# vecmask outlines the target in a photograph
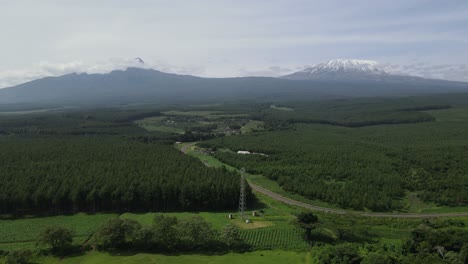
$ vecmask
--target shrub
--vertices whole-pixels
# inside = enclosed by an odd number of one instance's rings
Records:
[[[67,228],[61,227],[51,227],[47,228],[40,233],[37,242],[40,245],[45,245],[51,247],[53,252],[63,252],[70,248],[71,248],[73,240],[73,232]]]
[[[8,254],[6,259],[5,264],[26,264],[30,263],[30,260],[32,256],[32,254],[30,251],[26,250],[18,250],[20,251],[15,251],[11,252]]]
[[[99,227],[92,237],[91,242],[95,247],[102,249],[119,249],[131,246],[133,246],[136,241],[138,241],[139,235],[142,228],[140,224],[136,220],[126,219],[114,218],[109,220]]]

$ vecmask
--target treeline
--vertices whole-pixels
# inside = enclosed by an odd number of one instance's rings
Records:
[[[302,123],[317,124],[324,124],[336,126],[353,127],[362,127],[389,124],[402,124],[428,122],[435,121],[434,117],[429,113],[423,111],[432,110],[441,110],[461,106],[466,107],[467,94],[458,94],[456,95],[424,96],[416,97],[394,98],[364,98],[344,99],[317,101],[306,101],[286,102],[280,105],[289,109],[289,111],[272,106],[278,103],[274,102],[256,105],[251,107],[251,114],[253,119],[265,121],[270,130],[282,129],[292,124]]]
[[[90,212],[110,211],[119,212],[129,211],[210,210],[220,210],[236,208],[238,202],[239,188],[239,177],[236,173],[221,169],[208,168],[196,159],[182,154],[172,146],[157,143],[146,144],[133,140],[124,140],[120,138],[86,137],[73,137],[57,139],[51,138],[36,138],[30,139],[14,137],[0,138],[1,151],[0,158],[0,213],[20,214],[62,213],[83,211]],[[248,189],[250,199],[251,194]]]
[[[448,105],[428,105],[419,103],[414,106],[408,102],[402,103],[397,101],[387,100],[368,99],[366,100],[341,100],[311,103],[291,103],[290,107],[295,111],[285,111],[265,106],[252,114],[254,119],[262,120],[275,126],[280,122],[288,124],[302,123],[317,124],[324,124],[336,126],[353,127],[361,127],[388,124],[398,124],[428,122],[436,120],[430,114],[419,111],[447,109],[451,107]]]
[[[61,135],[112,135],[135,134],[144,134],[145,130],[130,122],[117,122],[112,120],[118,116],[99,117],[88,112],[63,112],[61,113],[49,113],[22,115],[0,116],[0,130],[7,135],[52,135],[56,136]]]
[[[36,247],[35,251],[27,250],[20,250],[8,252],[0,251],[0,257],[6,254],[6,263],[35,263],[36,255],[50,254],[62,257],[82,253],[87,250],[95,249],[102,251],[130,250],[144,252],[162,252],[166,253],[202,251],[215,253],[220,252],[235,251],[242,252],[251,248],[245,243],[240,234],[239,227],[229,223],[220,230],[214,229],[211,224],[199,216],[180,218],[161,214],[155,216],[151,224],[143,225],[139,222],[132,219],[116,217],[105,221],[82,245],[73,242],[74,230],[58,226],[48,227],[41,231],[36,241]]]
[[[221,231],[214,229],[212,225],[199,216],[194,216],[186,218],[179,218],[171,216],[160,215],[156,215],[150,226],[145,226],[134,220],[128,219],[113,218],[104,223],[98,228],[89,241],[90,245],[100,250],[131,249],[135,250],[163,252],[186,251],[201,250],[214,252],[224,250],[246,250],[248,247],[241,237],[239,229],[234,225],[230,224],[225,226]]]
[[[269,116],[264,117],[266,123],[274,124],[280,122],[286,123],[285,125],[298,123],[323,124],[337,126],[351,127],[352,128],[369,126],[391,124],[397,124],[414,123],[435,121],[435,118],[430,115],[425,113],[400,111],[396,112],[368,113],[360,113],[353,116],[335,120],[331,119],[328,120],[324,119],[314,119],[309,116],[305,117],[298,116],[281,119],[276,116],[273,117]]]
[[[161,116],[161,112],[157,111],[151,111],[147,112],[144,112],[135,114],[131,114],[122,118],[122,117],[119,118],[114,121],[118,122],[132,122],[137,120],[146,118],[148,117]]]

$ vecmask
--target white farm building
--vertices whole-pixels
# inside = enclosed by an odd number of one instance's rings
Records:
[[[244,154],[242,155],[248,154],[252,154],[248,151],[238,151],[237,154]]]

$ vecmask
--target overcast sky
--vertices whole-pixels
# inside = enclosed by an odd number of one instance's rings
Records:
[[[321,1],[305,0],[179,0],[72,0],[0,0],[0,88],[48,75],[59,75],[72,72],[104,72],[134,64],[131,58],[142,57],[148,67],[172,72],[216,77],[229,76],[263,75],[274,76],[296,71],[306,66],[337,58],[369,59],[377,61],[398,71],[428,77],[468,81],[468,0],[462,0],[354,0],[350,1],[326,0]]]

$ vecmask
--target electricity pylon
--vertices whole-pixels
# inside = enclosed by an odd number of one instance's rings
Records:
[[[243,168],[239,171],[241,171],[240,186],[239,208],[239,214],[241,219],[245,219],[247,218],[245,214],[246,206],[245,184],[245,169]]]

